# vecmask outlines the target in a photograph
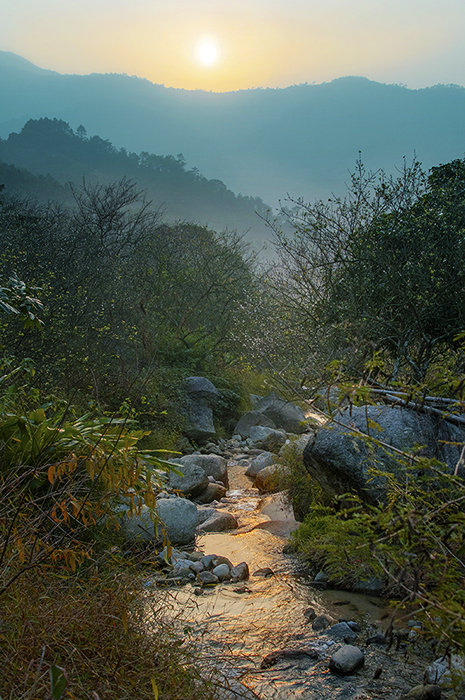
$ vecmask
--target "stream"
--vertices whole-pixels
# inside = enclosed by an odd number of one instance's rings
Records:
[[[336,590],[318,590],[299,570],[298,561],[291,555],[282,554],[289,535],[298,525],[282,494],[262,495],[245,475],[247,464],[246,455],[238,455],[228,463],[229,491],[217,508],[224,508],[239,519],[239,529],[226,532],[207,533],[197,538],[197,548],[205,553],[226,556],[235,565],[243,561],[249,564],[250,578],[239,583],[227,583],[201,588],[187,585],[173,591],[175,613],[182,611],[183,627],[199,645],[204,658],[222,666],[232,689],[225,691],[224,700],[240,697],[264,700],[286,700],[297,698],[301,700],[399,698],[413,686],[421,684],[425,667],[429,661],[414,644],[402,644],[399,649],[366,643],[367,638],[386,628],[392,615],[383,601],[375,597]],[[343,620],[356,622],[360,628],[353,643],[365,652],[365,665],[353,675],[337,676],[328,670],[329,658],[343,641],[331,639],[325,631],[315,632],[307,614],[310,607],[319,615],[326,615],[333,623]],[[304,651],[285,653],[272,665],[262,667],[264,656],[285,649]],[[259,569],[270,569],[267,575],[253,575]],[[310,647],[311,655],[305,653]]]

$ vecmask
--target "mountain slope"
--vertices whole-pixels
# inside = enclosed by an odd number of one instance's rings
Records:
[[[269,231],[257,213],[263,214],[267,208],[260,199],[234,195],[221,181],[205,179],[196,169],[187,170],[182,156],[159,156],[145,152],[140,155],[117,149],[108,141],[95,136],[88,138],[82,125],[76,134],[67,123],[62,120],[44,118],[28,121],[19,134],[14,132],[5,140],[0,140],[0,180],[9,190],[36,195],[39,199],[57,198],[63,201],[70,201],[71,188],[59,187],[57,182],[79,184],[84,177],[88,182],[110,182],[124,178],[134,180],[153,202],[155,206],[163,208],[165,219],[172,220],[180,219],[207,225],[218,230],[231,229],[247,234],[247,239],[252,242],[261,242],[269,238]]]
[[[13,55],[0,52],[0,89],[3,99],[0,133],[5,136],[12,123],[31,117],[56,116],[76,126],[83,122],[91,133],[99,133],[119,147],[164,154],[183,153],[190,166],[194,164],[209,178],[219,178],[235,191],[256,194],[271,202],[290,193],[310,198],[327,195],[331,190],[341,191],[360,149],[364,160],[371,167],[392,170],[404,156],[410,159],[414,152],[426,167],[462,156],[465,149],[465,89],[454,86],[437,86],[416,91],[401,86],[376,83],[363,78],[342,78],[325,84],[295,86],[283,89],[258,89],[227,93],[213,93],[166,88],[135,77],[120,75],[64,75],[42,70]]]

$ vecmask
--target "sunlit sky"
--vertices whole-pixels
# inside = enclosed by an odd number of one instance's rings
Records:
[[[67,73],[118,72],[136,75],[167,86],[223,91],[254,87],[279,87],[306,82],[321,82],[345,75],[362,75],[381,82],[402,83],[412,88],[442,83],[465,84],[465,0],[72,0],[0,0],[0,49],[16,52],[41,67]]]

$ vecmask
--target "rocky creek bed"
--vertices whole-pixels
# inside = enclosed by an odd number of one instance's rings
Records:
[[[179,623],[184,631],[198,643],[204,666],[220,663],[224,671],[226,689],[220,692],[223,699],[239,697],[266,700],[285,700],[298,697],[302,700],[392,698],[465,698],[437,685],[423,686],[423,681],[436,682],[437,675],[434,669],[425,675],[425,670],[436,656],[413,621],[397,620],[392,638],[384,638],[392,613],[381,599],[372,596],[318,588],[302,572],[295,557],[282,553],[289,533],[298,526],[283,494],[263,495],[245,474],[253,457],[239,446],[226,451],[229,489],[215,505],[217,511],[228,513],[238,521],[237,529],[220,532],[199,532],[195,552],[175,550],[172,567],[159,579],[169,586],[170,605],[166,614]],[[250,574],[240,572],[234,581],[209,582],[214,567],[226,563],[220,558],[225,556],[233,566],[246,561]],[[180,559],[185,565],[175,568]]]

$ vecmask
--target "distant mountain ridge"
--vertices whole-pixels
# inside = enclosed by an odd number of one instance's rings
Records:
[[[289,193],[309,199],[341,191],[359,151],[369,167],[393,170],[405,156],[410,160],[414,153],[428,167],[463,156],[465,149],[465,87],[439,86],[417,90],[374,82],[364,78],[348,77],[317,85],[302,85],[279,89],[255,89],[226,93],[213,93],[167,88],[136,77],[115,74],[65,75],[40,69],[14,54],[0,51],[0,88],[3,104],[0,114],[0,135],[5,136],[14,128],[21,127],[27,119],[46,116],[62,118],[74,127],[85,123],[89,133],[107,138],[118,147],[167,155],[183,152],[189,167],[196,166],[208,178],[220,179],[236,192],[258,195],[271,203]]]

